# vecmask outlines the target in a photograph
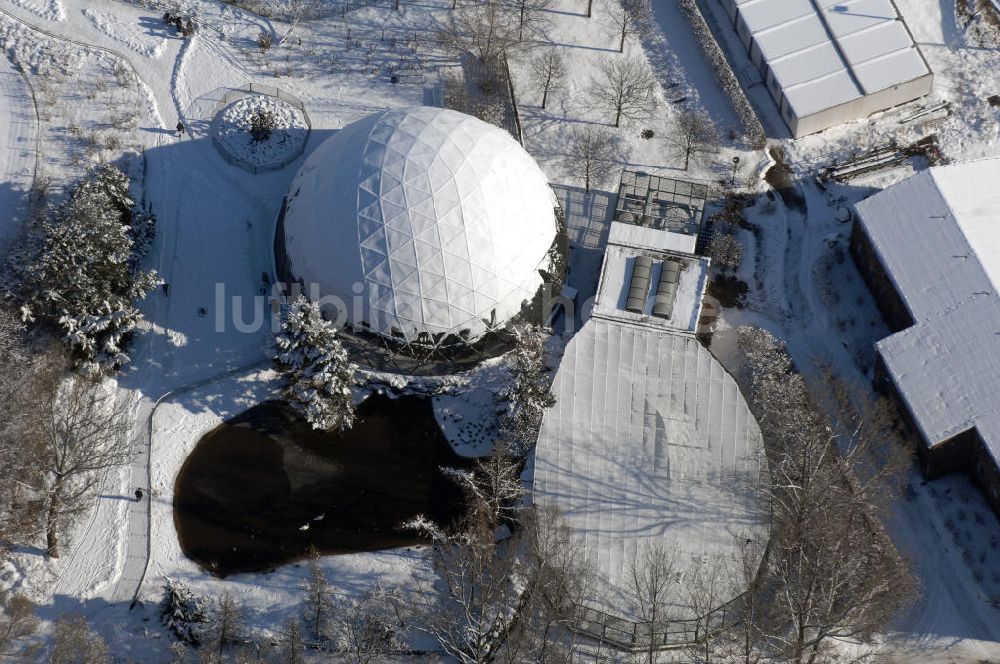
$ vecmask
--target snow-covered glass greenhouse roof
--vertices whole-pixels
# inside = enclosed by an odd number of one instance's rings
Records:
[[[577,534],[594,568],[600,610],[635,621],[639,611],[628,603],[628,567],[637,547],[659,542],[676,554],[675,567],[679,583],[671,585],[668,599],[672,619],[691,618],[683,580],[692,579],[697,567],[734,559],[746,538],[764,542],[767,536],[766,502],[760,490],[765,471],[761,433],[735,381],[694,336],[626,322],[591,318],[568,344],[553,385],[556,402],[545,414],[535,454],[534,499],[538,504],[558,506]],[[720,596],[720,605],[730,598]]]
[[[614,221],[697,236],[701,226],[708,190],[705,185],[624,169],[619,186]]]
[[[290,187],[283,224],[285,258],[293,276],[328,300],[338,298],[345,302],[347,321],[378,333],[411,341],[434,342],[452,335],[473,339],[520,312],[523,303],[537,293],[556,233],[555,199],[545,176],[533,159],[507,132],[472,117],[448,109],[417,107],[377,113],[347,126],[318,147],[306,161]]]

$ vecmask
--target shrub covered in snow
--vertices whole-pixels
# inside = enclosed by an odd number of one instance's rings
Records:
[[[534,445],[545,409],[555,404],[555,398],[550,391],[551,379],[545,372],[545,336],[541,328],[525,324],[513,326],[511,331],[515,338],[515,347],[511,354],[511,380],[498,394],[499,399],[507,403],[507,410],[502,420],[501,433],[504,443],[514,453],[524,453]]]
[[[198,645],[200,640],[200,631],[208,621],[208,617],[204,607],[204,599],[197,595],[182,583],[168,578],[164,586],[164,594],[160,606],[162,623],[179,641],[192,645]]]
[[[744,249],[743,245],[735,235],[726,233],[715,233],[710,241],[707,252],[713,263],[723,270],[735,270],[739,268],[742,262]]]
[[[357,366],[350,362],[346,351],[338,339],[336,328],[322,317],[320,307],[300,295],[293,301],[282,322],[282,329],[275,339],[276,351],[273,360],[274,365],[286,378],[284,397],[290,406],[299,413],[316,429],[348,429],[353,425],[354,415],[352,387],[357,384]]]
[[[17,277],[14,289],[23,320],[46,323],[59,327],[72,351],[78,368],[86,375],[116,369],[130,361],[125,349],[129,337],[143,318],[133,303],[161,283],[156,273],[139,269],[138,263],[151,243],[155,220],[136,208],[129,194],[129,179],[121,170],[107,165],[94,170],[80,182],[61,206],[48,211],[14,254],[12,266]]]
[[[222,110],[216,118],[213,127],[217,145],[232,159],[257,168],[280,167],[301,153],[308,135],[308,126],[303,112],[277,97],[258,94],[252,94],[237,100]]]

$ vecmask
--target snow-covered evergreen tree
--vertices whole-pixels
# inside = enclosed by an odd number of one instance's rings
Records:
[[[197,595],[181,582],[168,578],[164,586],[164,593],[160,607],[162,624],[181,642],[192,645],[198,645],[200,640],[200,631],[204,629],[208,619],[203,598]]]
[[[498,397],[507,403],[507,411],[501,421],[501,437],[512,453],[523,453],[534,445],[541,422],[544,410],[556,402],[550,390],[551,380],[545,372],[545,333],[537,326],[523,324],[510,327],[515,339],[515,347],[511,354],[511,381],[499,392]]]
[[[130,360],[125,350],[128,338],[142,319],[142,315],[133,303],[161,283],[155,272],[139,270],[136,263],[148,248],[152,235],[153,219],[147,215],[134,211],[134,203],[129,195],[129,178],[117,168],[105,165],[92,172],[79,183],[64,204],[48,211],[29,240],[26,253],[16,257],[17,289],[22,320],[48,323],[60,328],[73,352],[78,368],[87,375],[118,368]]]
[[[275,339],[276,352],[273,359],[274,367],[286,377],[284,396],[289,405],[299,413],[316,429],[331,430],[345,430],[352,426],[354,418],[353,396],[352,389],[357,383],[356,374],[357,366],[349,361],[348,355],[337,337],[337,331],[333,324],[323,318],[320,307],[300,295],[291,304],[282,322],[282,329]]]

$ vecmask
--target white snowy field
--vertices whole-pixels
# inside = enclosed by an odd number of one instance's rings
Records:
[[[145,440],[145,422],[156,401],[167,393],[266,359],[270,330],[253,320],[267,317],[269,303],[260,293],[263,274],[270,274],[273,221],[300,159],[281,171],[254,176],[225,163],[207,135],[217,102],[228,91],[250,82],[279,87],[305,101],[314,126],[305,154],[342,126],[373,111],[419,104],[430,98],[438,57],[427,44],[435,25],[446,18],[450,0],[404,3],[401,13],[379,5],[350,14],[348,24],[334,19],[298,26],[287,43],[262,56],[255,45],[261,29],[285,35],[289,26],[248,14],[216,0],[180,0],[181,10],[197,15],[200,30],[190,41],[179,38],[160,18],[162,11],[113,0],[0,0],[0,8],[24,23],[2,17],[9,57],[30,59],[57,47],[77,59],[89,58],[87,73],[127,62],[141,79],[127,102],[139,111],[138,125],[126,135],[126,145],[145,153],[144,197],[158,217],[158,235],[150,262],[170,285],[144,302],[149,329],[135,341],[133,366],[119,380],[136,401],[136,439]],[[86,612],[126,655],[132,637],[160,638],[151,604],[165,575],[181,575],[206,592],[236,591],[250,608],[259,627],[289,616],[302,569],[291,565],[270,574],[211,579],[180,555],[169,514],[171,478],[198,435],[267,392],[269,385],[244,376],[228,377],[164,402],[154,417],[152,543],[155,550],[141,605],[130,614],[120,600],[132,593],[144,557],[145,511],[117,498],[146,485],[146,457],[106,479],[101,498],[81,521],[65,557],[45,563],[37,551],[20,551],[6,580],[43,602],[45,618],[75,607]],[[528,83],[525,58],[512,63],[528,148],[547,171],[570,218],[572,283],[580,289],[581,305],[594,291],[618,169],[613,170],[601,190],[585,196],[564,157],[567,138],[575,125],[608,122],[607,112],[595,108],[588,89],[602,59],[632,56],[647,61],[657,76],[660,111],[617,129],[621,165],[709,182],[727,178],[733,155],[749,166],[764,159],[725,139],[719,157],[682,172],[679,157],[664,141],[682,107],[702,108],[725,130],[736,120],[672,1],[654,0],[660,29],[643,43],[629,41],[622,56],[605,18],[608,0],[595,0],[595,18],[584,18],[581,0],[555,0],[539,47],[560,49],[568,65],[566,84],[543,111]],[[726,329],[742,323],[762,324],[787,339],[798,366],[815,374],[823,364],[864,383],[868,344],[880,332],[878,316],[851,265],[831,253],[844,245],[849,227],[837,220],[839,209],[905,174],[903,170],[826,192],[806,183],[804,210],[788,208],[777,198],[772,209],[750,208],[749,219],[760,227],[741,274],[752,285],[745,310],[725,310],[712,351],[725,358]],[[1000,567],[989,538],[996,521],[964,528],[945,488],[960,492],[971,524],[984,505],[961,477],[924,484],[914,475],[911,499],[898,505],[894,533],[914,561],[925,595],[889,641],[905,661],[1000,660],[1000,613],[990,604]],[[946,154],[956,159],[997,153],[996,113],[984,98],[1000,91],[1000,54],[967,44],[947,1],[896,0],[936,74],[935,96],[953,101],[953,116],[936,125],[899,125],[904,108],[795,142],[779,139],[799,173],[892,134],[910,140],[936,131]],[[16,71],[0,67],[0,224],[14,218],[33,173],[33,114]],[[327,570],[345,587],[362,586],[382,572],[400,581],[427,572],[414,551],[326,559]],[[478,387],[465,396],[439,398],[439,419],[465,454],[480,452],[490,439],[467,409],[487,405],[489,388]],[[99,96],[72,95],[69,78],[51,85],[53,122],[83,126],[108,105]],[[43,147],[53,177],[67,179],[82,165],[71,160],[79,141],[56,140],[51,132]],[[755,94],[768,126],[781,126],[772,102]],[[393,86],[385,72],[403,63],[415,74]],[[173,132],[178,120],[188,129],[183,139]],[[638,137],[645,127],[655,130],[651,141]]]

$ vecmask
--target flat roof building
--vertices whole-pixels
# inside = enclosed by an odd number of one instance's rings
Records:
[[[1000,194],[995,186],[1000,177],[1000,159],[994,158],[926,170],[859,203],[851,246],[853,255],[895,334],[877,342],[877,380],[895,396],[918,446],[927,474],[933,476],[955,470],[969,470],[977,477],[995,508],[1000,509],[1000,402],[1000,300]]]
[[[933,75],[892,0],[719,0],[768,88],[793,136],[797,138],[913,100],[931,93]]]

